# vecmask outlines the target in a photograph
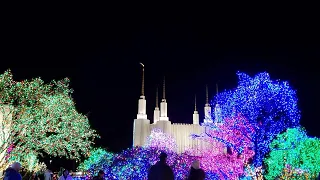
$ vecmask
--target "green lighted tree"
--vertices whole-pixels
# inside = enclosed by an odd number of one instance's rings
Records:
[[[320,140],[316,138],[311,138],[307,136],[305,130],[301,128],[290,128],[285,132],[279,135],[274,139],[270,145],[271,151],[269,155],[264,161],[266,163],[267,167],[266,179],[274,179],[277,177],[284,179],[298,179],[307,175],[312,179],[316,177],[320,171]]]
[[[83,162],[79,165],[78,169],[82,171],[87,171],[92,175],[96,174],[98,171],[105,168],[104,166],[107,166],[111,164],[113,159],[113,156],[114,154],[110,152],[107,152],[105,149],[99,148],[95,149],[94,149],[89,153],[89,157]]]
[[[97,136],[94,130],[90,128],[89,122],[87,117],[77,112],[74,101],[71,96],[72,90],[69,86],[69,79],[66,78],[59,81],[53,81],[49,83],[45,83],[39,78],[17,82],[13,80],[10,70],[0,76],[0,127],[1,131],[0,136],[0,169],[3,169],[11,159],[17,159],[17,156],[24,157],[29,154],[40,155],[44,152],[53,156],[58,156],[75,159],[87,154],[91,148],[93,141]]]

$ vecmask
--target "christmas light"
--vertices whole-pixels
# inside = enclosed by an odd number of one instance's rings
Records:
[[[79,158],[83,155],[86,155],[91,148],[94,138],[97,137],[94,130],[90,128],[89,122],[87,117],[77,112],[74,101],[71,96],[72,91],[69,87],[69,80],[66,78],[60,81],[54,81],[46,84],[39,78],[17,82],[13,80],[10,70],[0,75],[0,122],[1,126],[0,153],[0,169],[5,168],[8,164],[8,155],[26,161],[20,158],[27,157],[28,154],[32,153],[36,156],[43,155],[39,152],[44,152],[52,156],[57,156],[75,159]],[[10,151],[10,154],[6,153],[12,144],[15,148]]]
[[[254,129],[248,121],[244,117],[240,115],[230,118],[226,118],[223,123],[213,124],[215,123],[206,124],[205,126],[206,130],[204,134],[200,135],[193,135],[193,137],[200,138],[203,140],[208,142],[213,145],[211,148],[204,150],[205,149],[197,150],[189,150],[188,153],[192,155],[196,155],[200,160],[201,164],[205,171],[209,172],[213,172],[218,175],[220,179],[226,178],[231,179],[235,179],[240,176],[244,175],[244,167],[247,162],[254,157],[254,151],[251,149],[254,145],[252,141],[253,136],[255,132]]]
[[[175,139],[169,135],[165,133],[163,133],[161,129],[155,128],[153,128],[149,136],[148,135],[147,140],[145,146],[146,147],[152,147],[156,148],[160,150],[168,150],[174,152],[178,151],[177,150],[177,145]]]
[[[239,81],[236,89],[219,93],[215,98],[213,102],[215,104],[219,104],[222,111],[221,115],[223,120],[224,119],[235,113],[240,113],[254,126],[255,132],[253,140],[255,153],[254,162],[255,166],[258,167],[262,165],[263,158],[269,151],[269,145],[274,137],[278,134],[286,130],[287,128],[299,126],[300,114],[297,104],[296,92],[289,86],[288,82],[276,81],[271,80],[268,73],[260,73],[253,77],[251,77],[244,73],[238,73]]]
[[[22,167],[30,172],[45,171],[47,167],[43,162],[39,162],[38,157],[37,158],[36,153],[29,153],[22,157],[17,155],[10,156],[9,161],[8,159],[9,164],[12,164],[14,162],[20,162],[22,163]]]
[[[113,156],[114,154],[105,150],[101,148],[95,148],[97,149],[93,149],[88,155],[89,157],[84,162],[79,165],[78,169],[82,171],[89,171],[89,174],[92,176],[96,175],[99,170],[104,169],[105,166],[109,166],[113,160]]]
[[[160,153],[164,151],[156,148],[133,147],[135,148],[128,149],[114,156],[114,159],[111,165],[105,167],[106,177],[108,179],[147,179],[147,175],[150,167],[158,161]],[[167,162],[169,166],[173,169],[176,179],[185,179],[189,172],[192,160],[195,158],[188,158],[182,155],[179,155],[173,152],[165,151],[168,155]]]
[[[312,138],[308,137],[304,129],[300,128],[289,128],[285,133],[280,134],[274,139],[270,145],[271,151],[269,155],[264,161],[267,166],[267,172],[265,177],[268,179],[274,179],[279,176],[284,176],[291,179],[298,179],[307,175],[312,178],[316,178],[320,170],[320,140],[317,138]]]

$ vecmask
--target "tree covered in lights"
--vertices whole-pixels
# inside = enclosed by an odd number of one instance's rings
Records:
[[[153,128],[149,136],[148,135],[147,140],[145,146],[146,147],[153,147],[162,150],[168,150],[174,152],[176,152],[177,148],[177,145],[175,139],[169,135],[165,133],[160,129],[156,128]]]
[[[193,150],[189,150],[188,154],[195,154],[200,160],[202,166],[205,171],[209,172],[213,172],[218,175],[220,179],[236,179],[241,176],[245,175],[244,166],[248,164],[249,160],[253,158],[254,154],[253,147],[254,145],[252,141],[255,132],[254,127],[250,124],[246,118],[245,119],[240,113],[239,115],[224,119],[224,123],[214,123],[205,125],[205,132],[200,135],[192,135],[196,138],[200,138],[205,141],[209,142],[212,146],[207,149]]]
[[[21,156],[10,156],[10,162],[21,162],[23,167],[30,172],[34,172],[43,171],[43,172],[45,171],[47,167],[43,162],[39,162],[39,160],[36,154],[34,153],[28,153],[30,154],[25,154],[27,155],[23,157]]]
[[[236,113],[240,113],[245,116],[255,129],[255,133],[252,139],[255,153],[254,163],[257,167],[262,165],[263,158],[269,151],[269,145],[275,136],[289,128],[295,127],[299,126],[300,116],[300,112],[297,105],[297,99],[296,92],[289,86],[288,82],[271,80],[269,74],[265,72],[252,77],[244,73],[237,73],[239,78],[238,85],[234,90],[227,91],[220,93],[215,97],[214,102],[219,104],[222,110],[221,115],[223,120],[224,119]]]
[[[317,176],[320,171],[320,140],[317,138],[312,138],[308,137],[304,129],[300,128],[289,128],[286,132],[280,134],[274,139],[270,145],[271,151],[269,155],[264,161],[267,167],[266,172],[267,172],[265,177],[268,179],[274,179],[277,177],[284,179],[304,179],[307,175],[309,179],[313,179]]]
[[[69,87],[69,79],[66,78],[62,80],[46,83],[39,78],[17,82],[12,79],[12,74],[9,70],[0,75],[0,126],[1,130],[0,139],[0,166],[2,170],[12,159],[20,158],[23,162],[23,158],[30,154],[37,156],[43,152],[53,156],[65,157],[75,159],[87,154],[90,149],[96,136],[95,131],[90,128],[89,122],[87,117],[77,112],[74,101],[71,96],[73,91]]]
[[[191,163],[194,158],[178,154],[174,152],[167,150],[161,150],[157,148],[153,147],[134,147],[123,151],[123,152],[114,155],[113,162],[105,167],[106,179],[140,179],[142,180],[147,179],[147,175],[150,168],[153,165],[159,160],[159,156],[161,152],[165,152],[168,154],[167,163],[172,169],[175,175],[176,179],[184,179],[187,177],[191,164]]]
[[[96,149],[91,150],[89,154],[88,155],[89,157],[83,162],[79,165],[78,169],[82,171],[88,171],[91,176],[95,175],[100,170],[105,168],[105,166],[110,166],[110,165],[113,160],[113,156],[114,154],[105,150],[105,149],[100,148],[96,148]]]

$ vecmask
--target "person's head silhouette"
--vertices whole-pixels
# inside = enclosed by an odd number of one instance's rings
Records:
[[[166,162],[167,156],[167,154],[163,152],[161,152],[160,157],[159,155],[160,162]]]

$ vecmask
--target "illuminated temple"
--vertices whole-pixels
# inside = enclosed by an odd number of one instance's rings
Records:
[[[156,128],[161,130],[165,133],[168,134],[174,138],[177,144],[177,152],[182,153],[189,149],[193,148],[202,149],[208,148],[210,144],[204,141],[198,139],[194,139],[189,135],[194,134],[201,134],[205,131],[204,127],[200,125],[199,119],[199,115],[195,104],[195,109],[193,113],[193,124],[179,123],[172,123],[169,118],[167,114],[168,110],[168,105],[165,96],[165,79],[163,85],[163,93],[159,109],[158,95],[158,91],[156,98],[156,103],[153,115],[153,121],[151,122],[146,113],[146,109],[147,105],[146,100],[144,93],[144,67],[142,63],[143,68],[142,77],[142,86],[141,95],[138,101],[138,111],[136,119],[134,119],[133,134],[133,146],[144,146],[147,140],[147,138],[151,133],[152,129]],[[221,112],[221,110],[218,104],[215,106],[214,117],[214,121],[211,115],[212,111],[208,99],[208,88],[206,88],[206,103],[204,109],[204,114],[205,114],[203,123],[217,123],[218,117]]]

